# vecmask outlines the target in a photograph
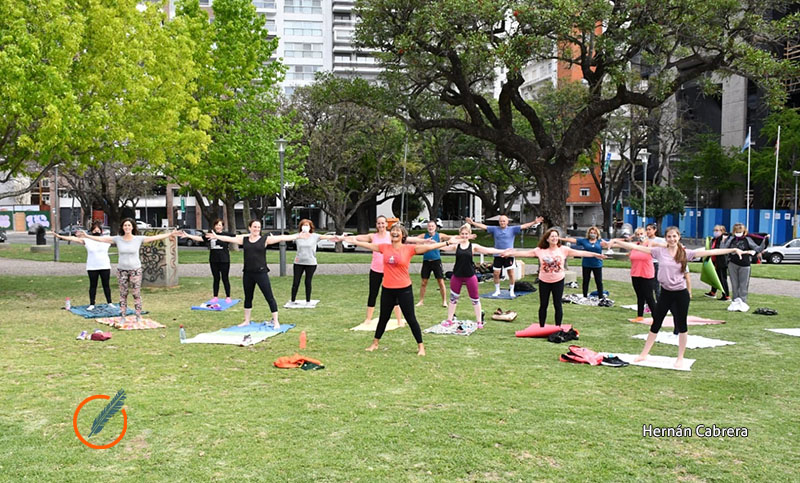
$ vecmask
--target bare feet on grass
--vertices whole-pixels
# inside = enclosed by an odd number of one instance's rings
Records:
[[[417,355],[420,356],[425,356],[426,354],[425,348],[424,348],[423,344],[419,344],[418,347],[418,351]]]
[[[369,347],[365,349],[366,351],[371,352],[377,349],[378,347],[378,342],[376,341],[374,341]]]
[[[678,358],[673,366],[677,369],[682,369],[683,367],[683,358]]]
[[[421,299],[415,306],[419,307],[424,305],[424,303]]]
[[[640,354],[634,358],[634,362],[640,362],[644,361],[647,357],[647,355],[645,354]]]

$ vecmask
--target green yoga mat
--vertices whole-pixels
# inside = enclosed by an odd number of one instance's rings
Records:
[[[700,281],[707,284],[711,287],[718,290],[723,294],[728,295],[723,289],[720,281],[710,257],[706,257],[703,263],[701,274]],[[708,250],[710,246],[710,238],[706,238],[705,243],[705,249]]]

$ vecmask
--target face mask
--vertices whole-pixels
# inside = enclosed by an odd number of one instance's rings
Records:
[[[714,236],[717,237],[721,236],[722,234],[722,232],[718,231],[714,231]]]
[[[589,235],[589,239],[592,240],[596,239],[597,237],[598,236],[594,233],[590,233]]]
[[[741,237],[745,234],[742,232],[737,232],[733,234],[737,237]]]
[[[304,225],[301,227],[301,231],[304,233],[306,233],[310,232],[310,226],[308,225]]]
[[[95,236],[100,236],[103,234],[100,232],[92,232],[91,234]]]

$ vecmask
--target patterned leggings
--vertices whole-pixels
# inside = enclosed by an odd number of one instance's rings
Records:
[[[120,294],[120,306],[121,314],[125,316],[127,309],[127,299],[130,288],[132,293],[136,315],[140,317],[142,310],[141,288],[142,280],[142,268],[132,270],[126,270],[118,269],[118,279]]]

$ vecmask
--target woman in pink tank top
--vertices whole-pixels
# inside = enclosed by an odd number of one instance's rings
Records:
[[[372,252],[372,261],[370,266],[369,279],[369,291],[365,321],[363,322],[368,323],[372,320],[379,291],[382,285],[384,268],[383,263],[383,254],[379,252]],[[387,230],[388,222],[385,216],[381,215],[376,218],[376,233],[357,235],[356,240],[363,242],[378,244],[391,244],[391,237]],[[399,306],[394,306],[394,312],[399,326],[403,325]]]

